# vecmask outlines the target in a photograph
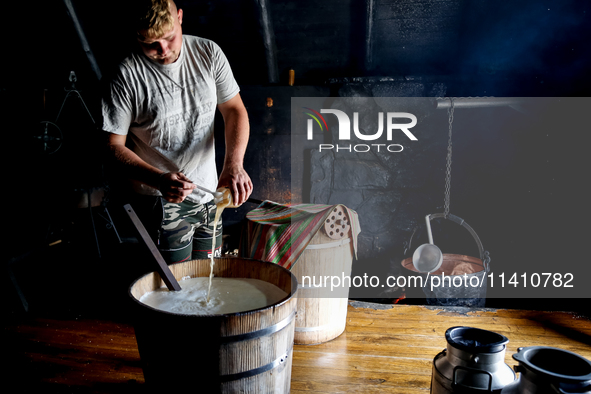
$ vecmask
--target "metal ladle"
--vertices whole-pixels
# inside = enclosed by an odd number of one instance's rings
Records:
[[[433,240],[430,223],[430,215],[426,215],[426,225],[429,239],[429,243],[421,245],[414,251],[412,259],[414,267],[420,272],[434,272],[442,265],[443,259],[443,255],[440,249],[433,242]]]
[[[191,180],[190,182],[194,184],[196,188],[201,190],[214,196],[214,203],[218,203],[223,197],[223,193],[215,191],[215,192],[208,189],[199,185]],[[184,170],[180,170],[180,171],[183,175],[187,172]]]
[[[218,191],[214,192],[192,182],[196,187],[197,188],[205,192],[212,194],[214,197],[214,203],[218,204],[216,203],[223,201],[223,197],[224,193]],[[252,198],[249,198],[245,201],[252,203],[258,204],[262,204],[263,202],[264,201]]]
[[[212,194],[214,197],[214,203],[217,203],[222,200],[223,196],[223,193],[221,192],[214,192],[210,190],[198,185],[193,182],[197,188],[205,192]]]

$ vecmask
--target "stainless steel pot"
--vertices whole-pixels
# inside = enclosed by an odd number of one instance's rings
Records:
[[[506,346],[509,340],[504,336],[490,331],[468,327],[451,327],[446,332],[447,348],[434,357],[431,390],[431,394],[500,392],[502,388],[515,380],[515,372],[504,362]]]
[[[520,363],[514,369],[521,374],[518,380],[508,385],[502,390],[502,394],[533,394],[546,393],[550,394],[591,393],[591,362],[584,358],[572,352],[552,347],[533,346],[518,349],[518,353],[514,354],[513,358]]]

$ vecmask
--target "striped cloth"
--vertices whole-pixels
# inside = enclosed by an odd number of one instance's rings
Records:
[[[266,201],[246,215],[247,221],[246,230],[242,233],[239,252],[240,256],[279,264],[285,268],[291,269],[317,232],[323,225],[328,216],[336,206],[342,206],[348,215],[351,229],[354,252],[357,256],[357,238],[360,231],[357,213],[343,205],[303,204],[293,205],[284,205],[269,201]]]

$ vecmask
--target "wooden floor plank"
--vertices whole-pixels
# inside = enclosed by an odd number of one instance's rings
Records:
[[[384,356],[395,354],[405,357],[427,357],[432,359],[445,347],[445,343],[440,346],[428,346],[406,345],[403,343],[393,346],[381,344],[370,349],[369,348],[366,341],[350,341],[351,336],[347,336],[347,346],[341,346],[337,343],[333,345],[320,347],[314,350],[307,350],[307,352],[317,352],[319,353],[332,352],[336,354],[367,354],[370,350],[373,355]],[[551,346],[574,352],[584,357],[591,359],[591,351],[588,347],[581,345],[573,345],[565,341],[566,344],[557,344],[553,342],[545,342],[541,340],[534,341],[540,346]],[[516,353],[519,347],[523,347],[532,346],[532,339],[522,342],[510,342],[507,347],[506,358],[508,364],[512,364],[512,354]],[[301,347],[296,349],[300,351]]]
[[[295,345],[292,358],[292,378],[291,393],[302,394],[329,393],[427,394],[430,386],[433,358],[446,346],[445,331],[452,326],[467,326],[486,329],[509,337],[505,360],[511,367],[517,363],[511,357],[519,347],[538,345],[558,347],[591,359],[591,320],[573,313],[558,312],[431,307],[407,305],[384,305],[350,302],[345,333],[333,340],[317,345]],[[9,345],[8,359],[13,361],[7,370],[8,381],[15,380],[30,392],[115,393],[141,393],[145,385],[133,327],[129,324],[97,319],[38,317],[5,323],[3,333]]]
[[[565,325],[582,329],[589,330],[586,318],[577,314],[569,312],[551,312],[553,313],[534,311],[502,310],[469,310],[460,312],[447,309],[440,309],[436,307],[429,307],[417,310],[415,306],[394,305],[388,310],[374,310],[366,308],[349,308],[348,318],[356,320],[357,324],[364,324],[364,320],[369,320],[365,324],[371,324],[372,320],[394,323],[403,321],[411,326],[416,326],[427,320],[433,323],[446,323],[451,318],[468,320],[477,317],[482,324],[506,324],[513,327],[528,326],[543,324],[553,324]]]
[[[379,384],[385,386],[423,388],[429,385],[431,377],[430,374],[419,373],[415,374],[400,374],[393,371],[366,371],[356,368],[344,370],[345,369],[320,369],[313,367],[300,366],[299,364],[294,364],[292,372],[292,382],[320,382],[330,384],[351,384],[356,385]]]

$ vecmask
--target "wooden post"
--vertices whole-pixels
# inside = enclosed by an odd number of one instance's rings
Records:
[[[373,56],[373,50],[375,38],[375,25],[377,12],[376,7],[376,0],[366,0],[366,23],[365,46],[365,70],[368,71],[372,70],[375,66]]]
[[[274,32],[271,15],[269,8],[269,0],[255,0],[258,19],[262,35],[265,51],[269,83],[279,83],[279,75],[277,61],[277,52]]]
[[[169,291],[180,291],[181,287],[176,279],[154,243],[140,220],[130,204],[125,204],[124,208],[133,224],[140,240],[146,247],[155,260],[157,271],[166,285]]]
[[[90,63],[90,65],[98,80],[101,81],[102,75],[100,69],[92,51],[89,44],[76,13],[71,0],[64,0],[67,12],[72,21],[80,41],[83,49]]]

